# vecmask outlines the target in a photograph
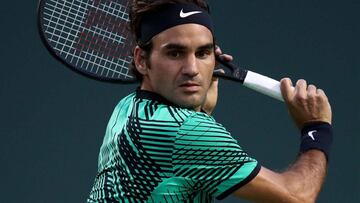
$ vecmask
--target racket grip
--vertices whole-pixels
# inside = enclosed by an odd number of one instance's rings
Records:
[[[280,89],[280,82],[278,81],[263,75],[250,71],[248,71],[248,72],[245,79],[243,83],[243,85],[251,89],[271,97],[281,101],[284,101]]]

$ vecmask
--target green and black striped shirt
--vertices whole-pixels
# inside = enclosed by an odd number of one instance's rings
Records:
[[[114,110],[107,127],[105,137],[100,151],[98,165],[98,172],[87,202],[129,202],[133,203],[144,202],[168,203],[177,202],[213,202],[214,198],[222,199],[255,177],[260,169],[257,161],[244,152],[226,129],[207,114],[177,107],[158,95],[147,91],[138,90],[132,94],[121,100]]]

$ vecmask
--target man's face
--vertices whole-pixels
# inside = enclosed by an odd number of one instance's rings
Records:
[[[157,35],[153,39],[153,48],[149,59],[146,73],[143,78],[142,89],[152,91],[157,93],[164,97],[171,102],[182,107],[191,108],[198,110],[206,99],[206,95],[210,85],[215,63],[213,36],[211,32],[204,26],[196,24],[184,24],[166,30]]]

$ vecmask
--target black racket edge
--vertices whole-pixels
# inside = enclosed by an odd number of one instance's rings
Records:
[[[135,76],[133,80],[123,80],[117,79],[103,78],[98,76],[98,75],[88,72],[84,72],[75,67],[64,60],[56,52],[52,47],[46,37],[43,31],[44,29],[41,14],[42,10],[45,0],[39,0],[37,10],[38,8],[37,15],[37,23],[39,35],[42,42],[42,43],[54,58],[61,62],[64,65],[68,67],[68,68],[76,73],[86,77],[92,79],[102,82],[108,83],[119,84],[128,84],[137,83],[141,81],[137,80]]]
[[[222,67],[219,67],[218,65],[216,68],[213,75],[217,77],[218,77],[229,80],[242,83],[243,84],[247,75],[248,70],[242,69],[238,67],[232,63],[224,60],[224,59],[217,55],[216,57],[216,61],[222,66]],[[227,71],[225,70],[224,69],[225,73],[219,72],[221,71],[215,71],[218,69],[222,69],[223,66],[224,67],[231,71]]]

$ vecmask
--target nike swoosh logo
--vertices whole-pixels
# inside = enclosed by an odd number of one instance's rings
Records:
[[[315,132],[317,132],[317,130],[312,130],[314,131],[309,131],[308,134],[309,138],[310,136],[312,140],[315,140],[314,135]]]
[[[180,17],[182,18],[186,18],[192,15],[198,14],[203,12],[201,11],[196,11],[188,12],[184,12],[183,9],[180,11]]]

